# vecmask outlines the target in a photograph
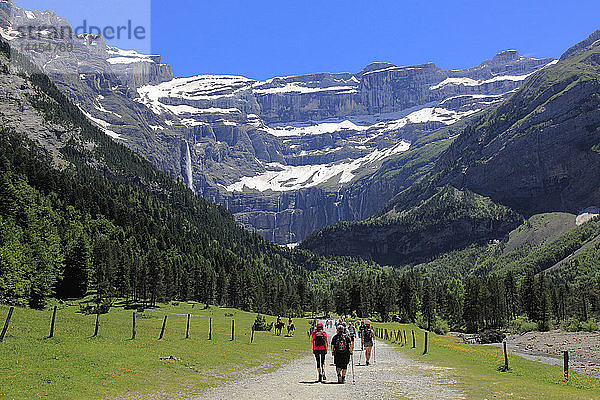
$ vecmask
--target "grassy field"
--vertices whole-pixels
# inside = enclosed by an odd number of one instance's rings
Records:
[[[15,309],[7,335],[0,345],[0,399],[119,399],[150,398],[173,399],[200,392],[207,388],[249,372],[254,373],[275,369],[301,354],[309,354],[310,348],[306,336],[307,320],[296,319],[296,335],[292,338],[274,336],[272,332],[255,332],[254,344],[250,344],[251,326],[257,314],[231,309],[214,307],[207,309],[196,303],[165,304],[138,314],[136,340],[131,340],[132,311],[113,307],[109,313],[100,316],[99,337],[92,338],[96,317],[80,314],[78,305],[59,306],[54,338],[48,339],[52,312],[19,308]],[[192,314],[189,340],[185,338],[187,313]],[[0,305],[0,324],[3,324],[8,312],[8,307]],[[158,339],[165,314],[168,318],[163,341]],[[208,341],[209,317],[213,318],[213,340]],[[231,341],[231,319],[235,319],[235,341]],[[182,360],[159,360],[170,355]],[[273,322],[276,318],[268,317],[267,322]]]
[[[529,361],[509,354],[509,372],[500,372],[498,368],[504,364],[504,358],[502,350],[488,346],[464,344],[449,336],[439,336],[429,332],[428,354],[423,356],[424,331],[413,325],[404,325],[395,323],[378,324],[374,326],[390,330],[405,329],[409,345],[395,344],[406,355],[416,360],[430,362],[441,366],[453,368],[459,385],[463,387],[469,399],[524,399],[565,400],[600,399],[600,379],[570,372],[569,381],[564,380],[562,367],[546,365]],[[416,341],[416,348],[412,349],[411,329],[415,331]]]

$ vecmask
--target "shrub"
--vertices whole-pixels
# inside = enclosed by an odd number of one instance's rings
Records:
[[[99,305],[89,304],[80,304],[80,312],[83,314],[88,315],[100,313],[98,314],[104,314],[108,313],[112,304],[109,300],[105,300],[98,306]]]
[[[550,323],[547,319],[546,321],[538,321],[537,324],[537,330],[541,332],[546,332],[550,330]]]
[[[482,344],[497,343],[501,343],[506,336],[503,332],[497,330],[489,329],[490,330],[485,330],[480,333],[480,341]]]
[[[256,318],[253,325],[253,329],[256,331],[269,331],[271,330],[273,325],[272,323],[268,325],[267,326],[266,319],[266,318],[259,313]]]
[[[447,334],[450,330],[448,322],[444,319],[437,317],[436,317],[433,328],[433,330],[436,334],[443,335]]]
[[[450,330],[448,322],[442,318],[436,316],[433,321],[431,329],[435,334],[443,335],[447,334]],[[421,328],[427,330],[427,323],[423,317],[421,313],[417,313],[416,320],[416,324]]]
[[[594,320],[590,318],[586,321],[581,323],[581,330],[584,331],[589,332],[593,332],[598,330],[598,323]]]
[[[522,334],[528,332],[536,330],[538,326],[536,323],[532,322],[526,317],[521,316],[509,322],[509,331],[516,333]]]
[[[561,325],[561,330],[569,332],[578,332],[582,331],[591,332],[598,330],[598,324],[595,320],[591,318],[586,321],[581,321],[576,317],[572,317],[565,321]]]

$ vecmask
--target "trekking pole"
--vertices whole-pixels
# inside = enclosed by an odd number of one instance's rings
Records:
[[[355,384],[355,379],[354,368],[353,353],[351,353],[352,372],[352,383]]]
[[[362,348],[360,351],[359,364],[357,365],[360,365],[362,360],[362,350],[363,352]]]
[[[373,340],[373,345],[372,352],[373,350],[372,362],[375,363],[375,353],[376,345],[375,347],[376,342],[374,341]]]

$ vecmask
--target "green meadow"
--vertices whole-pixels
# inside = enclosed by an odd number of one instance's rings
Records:
[[[449,336],[442,336],[429,332],[428,353],[424,355],[424,331],[414,325],[407,325],[396,323],[376,323],[375,327],[391,330],[405,330],[408,344],[395,343],[395,338],[390,340],[402,353],[417,361],[429,362],[440,366],[452,368],[454,377],[470,399],[524,399],[565,400],[600,399],[600,379],[570,372],[568,382],[564,379],[562,367],[545,365],[509,355],[509,371],[501,372],[499,368],[504,365],[504,356],[501,349],[489,346],[464,344]],[[412,348],[411,330],[415,330],[416,348]]]
[[[136,338],[132,341],[132,310],[113,307],[108,314],[100,315],[99,336],[93,337],[96,315],[82,315],[78,304],[58,306],[54,338],[49,338],[52,310],[39,311],[25,308],[15,308],[4,342],[0,344],[0,399],[83,399],[116,398],[120,399],[147,398],[175,399],[183,394],[190,395],[250,373],[270,371],[310,351],[307,337],[308,321],[295,318],[296,332],[294,337],[276,336],[271,332],[257,332],[251,344],[251,330],[256,314],[212,306],[206,310],[201,303],[170,303],[136,314]],[[4,323],[8,310],[8,306],[0,306],[0,325]],[[165,314],[167,319],[164,337],[158,341]],[[187,314],[191,314],[190,323],[190,337],[186,339]],[[235,340],[231,341],[231,320],[235,319]],[[208,340],[210,318],[212,318],[212,340]],[[275,317],[267,316],[267,322],[275,322]]]

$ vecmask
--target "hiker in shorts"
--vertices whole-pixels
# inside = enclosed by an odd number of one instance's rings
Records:
[[[351,340],[344,332],[344,327],[340,324],[337,329],[337,334],[332,339],[331,346],[337,373],[338,383],[345,383],[345,379],[348,365],[353,351],[353,345]]]
[[[354,343],[356,335],[356,330],[354,324],[355,323],[350,323],[348,329],[348,334],[352,342]]]
[[[372,329],[369,321],[367,321],[361,335],[361,342],[362,346],[365,351],[366,365],[368,366],[370,362],[372,347],[373,347],[374,333]]]
[[[318,375],[318,382],[326,381],[325,368],[325,357],[327,353],[327,334],[323,327],[323,322],[318,322],[316,326],[316,330],[312,333],[312,337],[311,344],[312,342],[313,353],[316,359]]]

